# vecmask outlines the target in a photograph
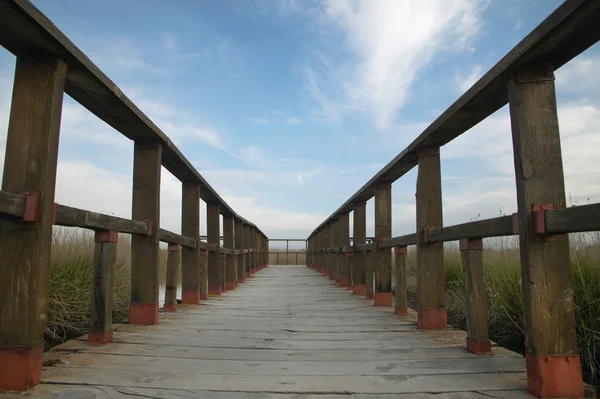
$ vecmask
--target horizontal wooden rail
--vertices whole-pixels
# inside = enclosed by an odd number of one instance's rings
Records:
[[[515,235],[519,233],[513,231],[513,220],[512,216],[504,216],[495,218],[476,221],[466,223],[452,226],[444,227],[441,229],[432,229],[428,230],[427,241],[431,243],[440,242],[454,241],[462,239],[468,239],[494,237]]]
[[[575,232],[600,231],[600,204],[590,204],[588,205],[576,206],[562,209],[552,210],[548,210],[544,212],[545,220],[545,228],[548,233],[562,233]]]
[[[379,246],[382,249],[404,246],[415,245],[417,242],[417,237],[416,233],[406,235],[383,240],[380,241]]]
[[[190,237],[186,237],[169,231],[161,228],[159,231],[159,239],[160,241],[172,244],[178,244],[190,248],[195,248],[197,240]]]

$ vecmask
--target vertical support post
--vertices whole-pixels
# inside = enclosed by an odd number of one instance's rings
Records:
[[[117,231],[95,231],[95,242],[92,286],[90,316],[90,330],[88,334],[88,345],[93,346],[102,346],[112,341],[113,334],[112,327],[113,294],[114,290],[114,272],[116,261],[116,256],[118,237]]]
[[[443,228],[442,205],[442,195],[440,158],[439,147],[430,147],[419,151],[418,156],[418,168],[416,202],[417,236],[417,266],[418,328],[427,329],[441,329],[447,326],[447,311],[445,307],[444,265],[443,243],[429,243],[427,239],[428,229],[433,228]]]
[[[247,251],[248,250],[250,249],[251,227],[250,225],[244,225],[244,234],[243,238],[244,242],[244,247]],[[251,262],[251,258],[252,254],[247,252],[246,256],[245,269],[245,275],[248,279],[251,275],[250,268]]]
[[[383,249],[379,246],[381,240],[391,238],[392,207],[391,206],[391,183],[381,183],[376,185],[375,196],[375,238],[376,242],[375,275],[375,306],[393,306],[392,285],[391,252],[389,248]]]
[[[286,240],[286,264],[289,264],[289,240]]]
[[[220,242],[220,207],[218,203],[207,202],[207,243],[212,244],[216,246],[216,251],[208,251],[208,295],[221,295],[221,265]]]
[[[162,145],[158,143],[144,143],[136,142],[134,148],[132,219],[148,221],[149,230],[148,236],[132,235],[131,240],[131,300],[129,318],[129,323],[136,325],[150,325],[158,323],[159,260],[159,238],[158,234],[160,227],[160,190],[162,151]]]
[[[464,239],[459,241],[459,246],[461,253],[464,282],[467,331],[466,345],[469,352],[479,355],[486,354],[491,354],[491,342],[489,341],[487,312],[482,253],[482,239]]]
[[[395,257],[396,280],[395,293],[395,314],[401,316],[408,315],[407,291],[406,270],[407,246],[394,247]]]
[[[226,272],[226,265],[227,259],[229,255],[225,254],[226,253],[221,253],[220,256],[220,273],[221,277],[220,281],[221,287],[221,292],[224,293],[227,291],[226,284],[226,277],[227,279]],[[224,244],[222,243],[221,249],[224,248]]]
[[[183,182],[182,185],[182,206],[181,227],[182,235],[196,239],[196,245],[194,248],[184,247],[181,252],[182,272],[182,303],[198,305],[200,301],[202,280],[200,253],[198,246],[200,222],[200,185]]]
[[[564,183],[553,69],[543,66],[532,66],[521,71],[508,82],[508,89],[515,165],[524,310],[524,323],[528,385],[528,391],[539,397],[583,397],[584,392],[576,338],[573,290],[571,284],[568,234],[559,234],[551,236],[536,234],[533,225],[533,214],[548,209],[560,209],[566,206]]]
[[[375,251],[366,251],[365,254],[366,263],[365,268],[365,283],[366,287],[365,298],[368,300],[374,300],[375,297],[374,292],[374,271]]]
[[[279,265],[280,265],[279,258],[279,252],[277,252],[276,257],[276,264]]]
[[[366,253],[363,251],[355,251],[353,254],[352,263],[353,271],[352,269],[353,283],[353,294],[358,295],[366,295],[365,275],[366,259]],[[353,245],[355,249],[357,244],[366,244],[366,202],[362,201],[354,204],[353,219]]]
[[[337,236],[337,232],[336,228],[337,224],[337,218],[334,218],[327,228],[328,233],[327,240],[327,248],[334,248]],[[337,276],[337,271],[336,273],[337,266],[335,260],[336,254],[332,252],[328,252],[327,257],[327,264],[329,272],[328,276],[329,276],[330,280],[336,280]]]
[[[339,240],[337,245],[341,247],[349,247],[349,213],[342,213],[339,218],[339,234],[338,238]],[[341,251],[343,252],[338,253],[338,271],[339,285],[344,288],[348,286],[348,257],[346,251]]]
[[[234,219],[233,215],[224,215],[223,220],[223,225],[224,247],[235,251],[234,240]],[[235,266],[234,258],[235,258],[234,254],[226,256],[226,290],[234,290],[236,285],[237,279],[237,274]]]
[[[210,251],[208,250],[200,250],[200,269],[199,280],[200,296],[200,300],[208,300],[208,258]]]
[[[245,255],[243,252],[243,243],[244,231],[243,224],[240,219],[235,219],[235,249],[241,251],[238,256],[237,263],[237,283],[240,284],[245,281]]]
[[[165,302],[163,310],[167,312],[172,312],[176,311],[176,304],[177,288],[181,250],[181,246],[178,244],[168,244],[167,271],[165,289]]]
[[[15,194],[27,192],[38,201],[36,221],[30,224],[0,221],[0,258],[2,262],[0,269],[0,364],[9,366],[0,367],[0,390],[25,390],[40,383],[41,375],[44,333],[47,307],[55,186],[60,125],[64,87],[67,65],[61,60],[35,60],[18,57],[16,67],[7,139],[2,190]]]

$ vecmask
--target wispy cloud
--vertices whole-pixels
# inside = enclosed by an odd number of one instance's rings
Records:
[[[300,124],[300,119],[296,117],[288,117],[290,118],[286,118],[284,122],[289,125],[295,125]]]
[[[270,119],[266,118],[258,117],[252,119],[252,122],[258,124],[268,124],[270,123]]]
[[[481,77],[483,73],[481,65],[476,64],[472,66],[470,70],[466,75],[461,72],[457,72],[454,79],[458,90],[461,94],[465,92],[472,87],[475,82]]]

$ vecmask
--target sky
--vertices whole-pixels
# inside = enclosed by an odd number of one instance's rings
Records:
[[[304,238],[394,157],[562,2],[554,0],[268,0],[177,1],[141,0],[92,2],[75,0],[33,1],[35,5],[156,123],[236,212],[256,224],[272,238]],[[57,203],[130,218],[133,143],[65,95],[61,131],[56,198]],[[508,109],[504,108],[441,149],[444,225],[449,225],[516,212],[516,195]],[[567,195],[571,206],[600,201],[600,181],[589,173],[600,169],[597,149],[600,144],[600,48],[596,45],[556,72],[557,95]],[[393,236],[415,231],[415,190],[416,168],[393,184]],[[3,163],[15,61],[15,57],[3,48],[0,53],[0,156]],[[163,168],[161,192],[161,227],[180,232],[181,184]],[[374,208],[371,199],[367,205],[367,235],[373,232]],[[201,234],[206,232],[205,205],[201,207]]]

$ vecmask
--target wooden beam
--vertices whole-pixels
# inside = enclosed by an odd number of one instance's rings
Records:
[[[245,270],[246,256],[243,252],[244,246],[244,226],[242,221],[238,219],[235,219],[235,249],[241,251],[237,258],[237,283],[240,284],[245,281]]]
[[[376,267],[375,272],[375,306],[393,306],[392,287],[392,280],[391,253],[390,249],[378,248],[376,252],[376,256],[375,263]],[[391,183],[380,183],[376,186],[375,199],[375,235],[377,244],[381,240],[391,238],[392,206],[391,201]]]
[[[32,214],[32,222],[18,224],[7,221],[0,221],[0,312],[0,364],[11,366],[0,367],[0,390],[25,390],[39,383],[42,362],[43,342],[47,304],[57,159],[64,84],[68,66],[61,60],[35,60],[18,57],[16,66],[6,147],[2,190],[14,194],[29,192],[32,201],[37,203]]]
[[[544,212],[545,216],[545,228],[548,233],[562,233],[575,232],[600,231],[600,204],[590,204],[567,208],[548,210]]]
[[[243,239],[245,251],[249,251],[250,249],[251,231],[251,226],[246,224],[243,226],[244,232]],[[245,269],[245,277],[248,278],[251,276],[251,269],[250,267],[252,254],[251,256],[250,252],[246,252],[245,263],[244,267]]]
[[[437,242],[441,242],[454,241],[462,239],[471,239],[491,237],[509,236],[514,235],[512,216],[503,216],[495,218],[475,221],[457,225],[444,227],[439,229],[432,229],[428,230],[428,241],[432,243]]]
[[[583,397],[583,388],[575,325],[574,297],[570,274],[569,243],[567,234],[541,235],[535,233],[534,212],[546,209],[563,209],[566,204],[553,69],[546,66],[532,66],[517,73],[508,83],[516,179],[524,311],[526,352],[529,392],[539,397]]]
[[[196,241],[192,237],[188,237],[178,234],[172,232],[161,228],[158,233],[159,241],[171,244],[178,244],[184,247],[189,248],[194,248],[196,245]]]
[[[348,287],[349,281],[348,258],[347,251],[343,250],[345,251],[340,252],[337,257],[338,261],[338,265],[339,285],[342,287]],[[344,247],[349,247],[349,213],[342,213],[339,218],[339,230],[338,245]]]
[[[168,248],[167,271],[165,289],[165,301],[163,311],[170,312],[176,311],[176,301],[179,272],[179,267],[181,255],[181,246],[178,244],[169,244]]]
[[[366,253],[357,251],[353,253],[352,264],[353,294],[358,295],[366,295],[365,276]],[[366,202],[362,201],[354,204],[353,217],[353,245],[356,249],[357,245],[365,244],[366,240]]]
[[[223,226],[224,246],[229,249],[233,250],[235,249],[234,242],[234,220],[233,216],[227,215],[223,215]],[[237,273],[234,260],[234,255],[226,255],[226,265],[225,269],[226,273],[226,277],[225,281],[226,286],[226,290],[234,290],[236,286],[237,280]]]
[[[418,328],[433,329],[445,328],[447,323],[447,312],[445,305],[444,264],[443,243],[427,243],[426,238],[428,229],[439,228],[443,227],[442,208],[442,194],[440,156],[438,148],[428,148],[419,153],[416,200],[416,221],[418,237],[417,250],[417,266]]]
[[[220,242],[219,236],[220,236],[220,211],[218,203],[206,203],[207,211],[207,242],[216,246],[217,251],[210,251],[208,254],[208,295],[221,295],[221,265]]]
[[[199,304],[201,295],[201,265],[200,252],[197,244],[193,247],[184,247],[181,252],[182,288],[182,304]],[[182,183],[182,202],[181,225],[182,235],[194,238],[194,244],[198,241],[200,230],[200,186],[196,184]]]
[[[387,248],[392,248],[413,245],[417,245],[417,233],[412,234],[405,235],[403,236],[393,237],[389,239],[383,239],[379,241],[379,247],[384,249]]]

